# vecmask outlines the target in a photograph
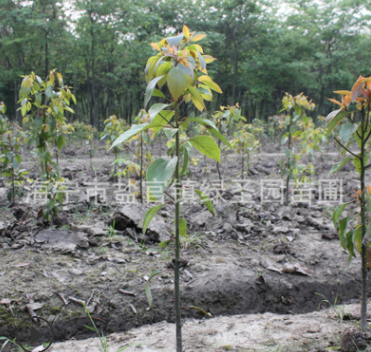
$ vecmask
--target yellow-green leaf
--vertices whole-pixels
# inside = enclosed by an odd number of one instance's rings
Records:
[[[201,40],[207,35],[205,34],[198,34],[194,36],[191,38],[192,43],[193,42],[196,42]]]
[[[192,87],[188,87],[188,88],[192,95],[192,99],[194,104],[198,110],[202,111],[206,108],[205,107],[204,101],[200,93],[196,88]]]
[[[175,67],[169,71],[169,72],[167,76],[167,82],[169,90],[174,100],[177,100],[183,93],[188,83],[187,77],[179,68]]]
[[[216,60],[217,59],[209,55],[203,55],[203,57],[205,61],[207,64],[212,62]],[[200,49],[199,51],[201,52]]]
[[[358,157],[354,157],[353,161],[354,165],[355,166],[357,171],[361,174],[362,165],[361,164],[361,159],[359,158]],[[368,154],[365,154],[363,159],[363,163],[365,167],[366,166],[369,158]],[[360,154],[358,154],[359,157],[362,155]]]
[[[212,203],[208,196],[199,190],[195,190],[196,194],[198,194],[198,195],[205,205],[212,215],[215,215],[215,211]]]
[[[198,81],[203,83],[203,84],[207,86],[213,90],[219,93],[222,93],[222,91],[218,84],[215,83],[210,77],[206,75],[201,75],[203,76],[198,77]]]
[[[159,204],[149,209],[145,215],[143,220],[142,229],[142,233],[145,234],[148,227],[152,219],[156,214],[165,204]]]
[[[186,220],[183,218],[181,218],[179,224],[179,230],[180,236],[185,237],[186,237],[186,229],[187,231]]]
[[[163,76],[167,75],[170,70],[171,70],[172,66],[171,62],[167,62],[165,63],[160,65],[157,70],[156,73],[157,76]],[[165,77],[162,79],[157,83],[160,88],[166,83],[166,77]]]
[[[338,124],[345,118],[348,113],[347,111],[339,109],[340,110],[336,110],[329,114],[326,118],[326,122],[330,123],[329,124],[327,132],[327,135],[329,135]]]
[[[190,33],[189,28],[185,25],[183,25],[183,33],[185,37],[185,38],[189,39],[190,35]]]

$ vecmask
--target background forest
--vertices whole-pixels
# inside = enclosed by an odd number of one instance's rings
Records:
[[[363,0],[328,1],[324,2],[303,0],[299,1],[189,0],[75,0],[67,1],[45,0],[28,1],[14,0],[0,0],[0,99],[7,107],[7,115],[12,119],[21,120],[20,112],[16,111],[21,80],[20,76],[34,71],[44,78],[53,67],[63,74],[65,82],[70,84],[77,99],[76,114],[67,117],[72,120],[79,120],[101,128],[105,119],[114,114],[130,123],[132,119],[143,106],[145,84],[143,68],[147,59],[155,51],[148,43],[181,31],[183,23],[194,30],[208,34],[203,43],[204,50],[216,58],[208,74],[219,82],[224,94],[215,96],[210,112],[222,105],[239,103],[249,123],[255,118],[265,119],[280,110],[282,97],[285,92],[299,93],[303,92],[317,104],[312,116],[325,115],[332,109],[332,103],[325,98],[332,97],[332,90],[348,88],[360,74],[369,75],[371,46],[370,33],[371,28],[370,15],[371,3]]]

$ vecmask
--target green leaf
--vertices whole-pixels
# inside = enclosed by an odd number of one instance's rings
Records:
[[[354,240],[356,248],[356,250],[360,253],[361,253],[362,247],[362,240],[363,242],[362,235],[362,224],[355,229],[354,236]]]
[[[63,204],[64,193],[62,192],[58,192],[56,196],[56,199],[60,205],[64,205]]]
[[[13,169],[18,169],[19,167],[20,166],[18,161],[17,158],[13,158],[13,159],[12,163]]]
[[[328,129],[326,135],[328,136],[334,129],[345,117],[348,113],[347,111],[339,109],[334,111],[327,116],[326,121],[330,122],[329,123]]]
[[[174,173],[177,163],[177,156],[169,160],[161,158],[154,161],[149,167],[146,174],[146,180],[151,184],[147,186],[150,194],[150,200],[156,200],[160,199],[166,188],[169,180],[171,179]]]
[[[171,62],[167,62],[165,63],[160,65],[157,71],[157,75],[161,75],[164,76],[158,83],[158,85],[160,88],[165,84],[166,80],[167,77],[165,77],[172,68],[172,64]]]
[[[347,205],[351,203],[352,202],[346,202],[348,203],[344,203],[336,207],[333,212],[332,217],[335,228],[338,228],[337,224],[339,223],[339,220],[342,213]]]
[[[183,165],[181,173],[181,176],[185,175],[187,173],[188,167],[188,163],[189,157],[187,148],[184,148],[184,152]]]
[[[156,133],[160,130],[170,122],[174,114],[174,111],[166,110],[164,110],[155,116],[149,127],[152,128],[155,133]]]
[[[185,237],[186,237],[186,233],[187,229],[186,220],[183,218],[181,218],[179,222],[179,232],[180,236]]]
[[[57,148],[60,150],[63,147],[64,141],[63,135],[59,135],[57,139],[56,146],[57,144]]]
[[[288,136],[286,135],[284,135],[281,140],[281,145],[283,145],[287,142],[288,138]]]
[[[149,305],[150,309],[152,306],[153,300],[149,284],[150,284],[151,279],[155,276],[161,273],[161,271],[159,270],[153,270],[145,285],[145,291],[146,295]]]
[[[197,118],[187,118],[186,122],[197,122],[207,127],[210,132],[217,138],[223,142],[227,146],[232,148],[231,144],[228,141],[219,131],[213,121],[207,119],[199,118],[195,117]]]
[[[179,130],[176,128],[164,128],[163,130],[165,135],[169,141],[177,132]]]
[[[344,143],[347,143],[352,134],[357,130],[358,126],[357,124],[351,123],[347,123],[342,126],[339,133],[340,135],[340,137]]]
[[[52,84],[49,84],[47,88],[45,90],[45,94],[48,99],[50,99],[52,96],[53,91],[53,87]]]
[[[195,80],[194,79],[194,71],[189,67],[182,65],[184,64],[178,63],[177,68],[178,68],[185,74],[190,77],[191,81]]]
[[[203,202],[208,210],[214,215],[215,215],[215,211],[212,203],[208,196],[204,194],[204,193],[199,190],[195,190],[195,191]]]
[[[347,248],[347,241],[345,233],[346,235],[347,226],[349,221],[349,217],[348,217],[346,218],[345,218],[340,221],[339,232],[339,239],[342,247],[346,250]]]
[[[360,158],[356,157],[354,157],[353,160],[354,166],[355,166],[357,171],[361,174],[362,169],[361,160]],[[363,161],[363,165],[366,166],[369,158],[369,156],[367,152],[364,156]],[[361,154],[358,154],[358,156],[361,156]]]
[[[27,105],[23,105],[25,106],[22,106],[21,111],[22,116],[26,116],[25,115],[27,112]]]
[[[169,106],[170,106],[169,104],[157,103],[153,105],[152,105],[150,109],[149,110],[149,114],[151,118],[152,121],[155,117],[157,115],[163,110]]]
[[[203,154],[212,159],[215,160],[220,163],[220,152],[219,148],[217,144],[211,136],[203,135],[199,135],[201,136],[196,136],[190,139],[189,142],[199,151]]]
[[[133,124],[131,128],[130,129],[126,131],[115,140],[109,149],[110,150],[116,146],[120,144],[126,140],[139,133],[149,128],[150,123],[146,123],[142,124]]]
[[[188,90],[190,91],[192,96],[196,101],[198,104],[200,108],[199,109],[201,112],[204,108],[205,110],[205,104],[200,92],[194,87],[188,86]]]
[[[162,93],[159,89],[155,88],[153,92],[152,96],[158,97],[166,99],[166,97],[163,92]]]
[[[83,326],[90,330],[96,332],[96,330],[94,328],[87,325],[85,325]]]
[[[159,243],[158,246],[163,249],[166,248],[166,247],[169,243],[173,241],[172,237],[171,239],[166,240]]]
[[[347,245],[347,249],[351,256],[356,257],[356,255],[354,251],[354,234],[355,230],[353,229],[346,234]]]
[[[165,76],[160,76],[155,78],[149,82],[146,88],[145,96],[144,107],[146,107],[153,93],[157,83]]]
[[[174,66],[169,72],[167,76],[167,81],[169,90],[174,100],[175,101],[182,95],[187,86],[188,82],[187,76],[178,68]]]
[[[143,221],[143,225],[142,233],[145,234],[148,227],[151,221],[154,216],[165,204],[159,204],[161,205],[157,205],[149,209],[145,215]]]
[[[330,174],[332,174],[336,172],[340,169],[346,164],[350,161],[351,161],[354,159],[350,157],[347,157],[345,158],[339,162],[335,163],[332,167],[329,173]]]

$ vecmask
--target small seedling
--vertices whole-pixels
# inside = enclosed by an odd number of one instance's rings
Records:
[[[115,221],[114,219],[112,225],[110,225],[108,229],[108,233],[107,233],[109,237],[112,237],[116,235],[115,226]]]
[[[101,352],[110,352],[109,342],[108,341],[107,337],[105,337],[103,332],[100,332],[89,312],[89,311],[86,306],[86,305],[82,304],[85,310],[92,325],[92,327],[90,326],[84,325],[85,327],[94,332],[95,332],[99,340],[101,346],[99,348]],[[131,347],[138,346],[138,344],[135,345],[127,346],[119,348],[116,352],[121,352]]]

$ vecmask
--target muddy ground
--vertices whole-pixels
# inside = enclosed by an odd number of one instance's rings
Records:
[[[357,302],[360,295],[360,259],[355,259],[347,266],[348,255],[341,247],[331,219],[334,204],[320,203],[318,187],[312,191],[312,205],[301,202],[288,206],[264,201],[259,187],[255,187],[249,205],[241,201],[241,194],[227,182],[222,192],[210,191],[209,196],[214,198],[215,217],[200,203],[185,204],[182,209],[188,224],[188,237],[182,240],[183,267],[181,274],[182,314],[185,319],[185,345],[187,351],[289,351],[287,340],[294,351],[317,351],[332,346],[345,326],[329,311],[319,312],[320,308],[330,306],[323,299],[333,304]],[[89,322],[81,302],[85,302],[96,324],[105,334],[128,332],[123,335],[113,335],[112,340],[126,341],[130,344],[146,343],[135,348],[146,351],[173,350],[169,323],[174,323],[172,258],[174,250],[173,243],[163,251],[157,243],[171,238],[173,204],[161,208],[145,236],[141,234],[141,220],[149,205],[113,205],[114,188],[110,174],[112,158],[101,145],[93,160],[94,171],[89,170],[89,159],[79,146],[69,146],[60,158],[60,167],[65,178],[77,184],[82,191],[74,202],[61,208],[59,218],[52,229],[38,217],[40,206],[23,203],[9,208],[5,200],[5,188],[0,189],[2,206],[0,210],[0,283],[0,336],[14,337],[17,323],[33,312],[53,323],[55,341],[77,340],[95,336],[85,327]],[[268,144],[252,159],[248,178],[259,184],[261,178],[279,178],[278,164],[284,153],[276,145]],[[341,159],[335,149],[330,145],[326,155],[315,156],[316,179],[326,178],[333,163]],[[198,163],[191,166],[193,180],[207,179],[210,184],[217,179],[215,164],[208,160],[205,170],[203,158],[195,152]],[[352,190],[357,187],[357,174],[347,165],[334,178],[343,180],[344,200],[351,199]],[[234,180],[240,177],[240,160],[238,156],[224,155],[222,173],[225,180]],[[107,199],[87,197],[86,189],[94,179],[108,183]],[[25,151],[24,165],[35,179],[38,173],[37,166],[30,153]],[[149,281],[154,302],[150,308],[145,292],[145,284],[154,269],[161,272]],[[55,344],[52,350],[61,351],[73,348]],[[352,314],[349,319],[358,320],[357,314]],[[275,337],[274,329],[283,330]],[[312,339],[315,343],[305,346]],[[115,231],[109,229],[114,223]]]

